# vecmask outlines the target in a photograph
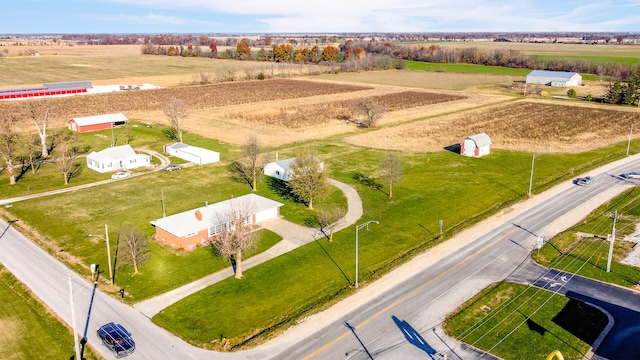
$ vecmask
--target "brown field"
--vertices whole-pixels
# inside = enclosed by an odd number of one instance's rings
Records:
[[[230,119],[237,118],[247,121],[289,128],[298,128],[327,123],[333,120],[356,120],[360,115],[352,106],[353,100],[345,101],[314,104],[301,106],[281,108],[277,111],[256,111],[228,115]],[[372,100],[384,107],[385,111],[395,111],[458,100],[465,98],[464,96],[436,93],[413,91],[405,91],[375,96],[371,96]]]
[[[54,104],[53,114],[59,125],[71,117],[123,111],[130,119],[166,125],[166,118],[161,109],[170,97],[182,98],[193,110],[185,124],[188,131],[234,144],[243,144],[248,134],[257,134],[265,146],[276,146],[305,141],[347,135],[349,142],[368,147],[414,151],[437,151],[473,133],[484,131],[491,135],[496,147],[540,151],[581,151],[624,140],[630,125],[638,120],[635,110],[607,107],[573,101],[570,105],[534,100],[498,104],[519,96],[519,92],[506,91],[507,85],[521,79],[511,76],[447,73],[436,73],[402,70],[331,74],[284,79],[245,82],[241,81],[206,86],[177,86],[189,82],[196,73],[216,74],[217,69],[233,69],[241,80],[245,72],[254,71],[265,64],[219,60],[139,55],[139,46],[45,46],[33,46],[41,53],[40,57],[14,55],[27,47],[10,47],[12,56],[0,60],[0,87],[20,86],[51,81],[91,80],[97,85],[150,83],[167,87],[163,89],[92,95],[51,99]],[[349,113],[348,105],[356,98],[372,97],[385,105],[387,111],[378,123],[380,130],[366,131],[345,120],[355,114]],[[527,53],[577,52],[586,54],[610,52],[624,57],[629,47],[576,45],[530,44],[508,44]],[[576,89],[579,96],[604,94],[607,85],[601,82],[594,82]],[[0,111],[22,113],[25,105],[21,102],[0,102]],[[294,75],[294,69],[272,67],[269,71],[276,75]],[[564,95],[567,89],[544,88],[552,95]],[[459,46],[496,47],[494,43],[459,44]],[[53,74],[51,68],[61,69]]]
[[[139,111],[137,112],[158,111],[172,98],[178,98],[182,100],[193,110],[205,109],[232,105],[318,96],[371,89],[370,87],[326,83],[318,83],[302,80],[277,79],[273,80],[242,82],[235,82],[212,85],[177,87],[152,90],[144,90],[52,98],[45,100],[50,102],[52,116],[57,120],[64,120],[74,117],[119,112]],[[11,113],[23,113],[26,105],[26,101],[12,101],[10,102],[0,102],[0,111]]]
[[[454,114],[398,126],[386,128],[347,138],[348,142],[358,145],[377,148],[411,151],[438,151],[449,145],[460,143],[464,137],[478,133],[484,132],[491,136],[494,148],[539,152],[582,152],[625,140],[632,124],[640,123],[640,114],[634,109],[616,109],[594,105],[574,106],[551,101],[534,101],[528,100],[514,102],[474,111]]]

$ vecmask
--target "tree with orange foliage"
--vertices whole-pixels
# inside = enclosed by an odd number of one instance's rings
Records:
[[[236,55],[237,59],[244,60],[249,58],[251,54],[251,49],[248,43],[248,39],[244,38],[238,42],[238,43],[236,47]]]
[[[338,59],[339,49],[333,46],[328,46],[324,48],[323,53],[323,60],[326,61],[337,61]]]

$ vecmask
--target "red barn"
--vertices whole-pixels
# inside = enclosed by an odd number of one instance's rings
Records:
[[[128,120],[124,114],[120,113],[113,114],[109,114],[93,116],[72,118],[72,119],[68,121],[68,126],[70,130],[77,132],[86,132],[110,129],[116,126],[125,124]]]

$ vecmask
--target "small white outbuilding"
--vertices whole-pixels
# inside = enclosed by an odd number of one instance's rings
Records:
[[[264,166],[263,172],[265,175],[276,178],[283,181],[288,182],[292,176],[291,165],[297,158],[290,158],[286,159],[268,163]],[[317,159],[320,171],[324,170],[324,163],[319,159]]]
[[[201,165],[212,163],[220,161],[220,153],[210,150],[182,143],[176,143],[169,145],[165,146],[165,152],[171,155],[181,158],[181,159]]]
[[[479,157],[490,154],[491,150],[491,145],[492,143],[490,137],[485,133],[481,133],[472,136],[466,137],[462,142],[460,151],[461,155],[472,157]]]

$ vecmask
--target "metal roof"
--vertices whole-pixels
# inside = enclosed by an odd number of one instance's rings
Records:
[[[178,237],[183,237],[209,228],[215,224],[216,220],[224,217],[226,211],[245,203],[253,208],[253,214],[273,208],[283,206],[283,204],[279,202],[254,194],[246,195],[209,205],[201,207],[151,221],[152,224]],[[200,212],[202,221],[196,218],[196,212]]]
[[[115,160],[126,159],[131,156],[135,155],[135,153],[131,146],[127,144],[128,145],[123,145],[104,149],[98,152],[95,151],[88,155],[87,157],[93,160],[100,162],[105,159],[110,158]]]
[[[78,126],[86,126],[100,124],[120,122],[124,122],[128,121],[127,117],[121,113],[116,113],[112,114],[108,114],[92,116],[72,118],[70,121],[74,121]]]
[[[490,138],[485,132],[470,136],[464,139],[469,139],[475,142],[477,147],[480,147],[489,145],[492,143]]]
[[[569,79],[578,74],[575,72],[553,71],[545,70],[532,70],[527,76],[551,78],[564,79]]]

